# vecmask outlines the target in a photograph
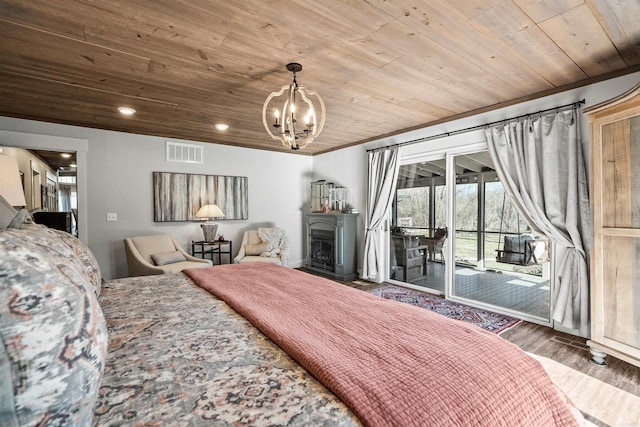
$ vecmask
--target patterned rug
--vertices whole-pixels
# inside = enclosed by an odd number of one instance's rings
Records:
[[[391,286],[386,286],[370,291],[375,295],[388,299],[410,304],[421,307],[451,318],[471,323],[493,333],[499,334],[512,327],[517,324],[520,320],[512,317],[446,300],[440,297],[399,287]]]

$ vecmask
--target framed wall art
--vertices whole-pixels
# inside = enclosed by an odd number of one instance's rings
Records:
[[[202,206],[209,204],[216,204],[226,216],[216,220],[248,220],[248,177],[243,177],[160,172],[153,172],[154,202],[154,222],[167,222],[194,221],[198,220],[195,215]]]

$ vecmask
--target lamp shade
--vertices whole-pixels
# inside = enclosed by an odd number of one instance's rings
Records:
[[[20,178],[20,173],[18,167],[17,160],[13,157],[4,155],[0,155],[0,194],[11,206],[26,206],[26,202],[22,185]]]
[[[204,218],[211,219],[224,217],[225,215],[217,205],[213,204],[214,205],[206,205],[202,206],[196,214],[196,218]]]

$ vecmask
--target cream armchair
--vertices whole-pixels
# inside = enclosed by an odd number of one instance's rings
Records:
[[[234,263],[263,262],[267,262],[287,266],[288,260],[288,239],[284,230],[276,228],[259,228],[259,229],[245,231],[239,252],[234,259]]]
[[[199,268],[208,267],[212,265],[211,261],[198,258],[191,256],[180,247],[171,235],[164,234],[152,235],[127,238],[124,241],[128,267],[129,276],[135,276],[152,275],[179,272],[187,268]]]

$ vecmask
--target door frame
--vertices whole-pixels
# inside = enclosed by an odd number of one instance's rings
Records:
[[[445,257],[448,268],[446,269],[445,298],[453,301],[507,315],[519,318],[534,323],[546,326],[553,327],[553,320],[551,315],[554,306],[555,268],[553,257],[550,258],[549,299],[549,314],[546,320],[526,313],[510,309],[460,297],[453,293],[455,282],[455,268],[450,267],[455,260],[455,203],[456,185],[455,156],[468,155],[488,150],[488,146],[486,142],[485,143],[471,144],[466,146],[453,148],[446,151],[447,161],[447,181],[447,226],[449,230],[449,234]]]
[[[546,326],[553,327],[552,313],[554,304],[555,272],[554,255],[550,260],[549,299],[550,303],[548,320],[542,319],[538,317],[530,316],[525,313],[508,309],[503,307],[495,306],[478,301],[458,297],[453,294],[453,289],[455,282],[455,266],[453,262],[455,258],[455,203],[456,181],[455,156],[468,155],[480,152],[488,151],[488,144],[484,141],[449,147],[434,148],[430,151],[422,151],[417,153],[402,155],[399,161],[401,166],[426,161],[440,160],[445,159],[446,169],[446,225],[449,230],[448,241],[444,252],[445,260],[445,293],[439,291],[389,279],[390,252],[386,250],[386,269],[384,277],[387,282],[393,284],[443,296],[449,300],[507,315],[513,316],[530,322]],[[384,235],[384,245],[386,249],[390,243],[390,227],[387,226]],[[391,218],[389,217],[386,224],[390,224]]]
[[[390,279],[390,275],[391,253],[389,249],[391,242],[390,234],[392,218],[391,217],[392,213],[390,210],[386,223],[383,246],[386,248],[386,257],[384,281],[393,284],[441,296],[444,296],[444,293],[438,290],[423,287],[400,281],[394,279]],[[412,164],[420,162],[428,162],[438,160],[446,160],[446,153],[439,151],[432,151],[423,153],[404,156],[401,155],[399,162],[400,166]],[[447,210],[448,204],[448,200],[445,200],[445,213]],[[445,262],[445,268],[448,268],[448,262]],[[448,185],[445,181],[445,187]]]
[[[88,245],[89,241],[88,234],[88,205],[87,201],[88,197],[87,190],[87,161],[89,144],[87,139],[73,138],[31,133],[0,130],[0,140],[4,146],[28,149],[40,149],[44,150],[65,152],[72,151],[76,152],[77,193],[78,201],[78,238],[84,243]]]

